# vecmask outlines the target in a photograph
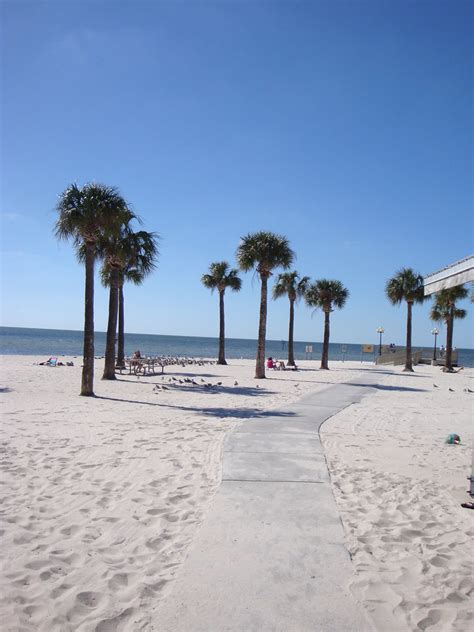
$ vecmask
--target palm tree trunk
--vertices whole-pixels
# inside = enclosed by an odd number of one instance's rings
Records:
[[[123,278],[119,284],[118,309],[118,337],[117,360],[117,367],[125,367],[124,340],[124,303],[123,282]]]
[[[85,309],[84,332],[83,365],[81,391],[81,396],[94,396],[93,388],[94,374],[94,275],[95,243],[86,243],[85,266]]]
[[[118,270],[112,266],[110,277],[109,306],[109,312],[107,334],[106,343],[104,372],[102,378],[104,380],[116,380],[115,371],[116,358],[115,355],[115,342],[117,330],[118,300]]]
[[[330,310],[325,309],[324,315],[325,313],[324,332],[323,347],[321,360],[321,364],[320,368],[322,369],[329,370],[328,361],[329,346],[330,332]]]
[[[447,326],[446,352],[445,366],[444,370],[448,372],[453,372],[452,363],[452,353],[453,331],[453,326],[454,322],[453,313],[453,308],[451,307],[449,311],[449,316],[446,322]]]
[[[404,371],[409,372],[413,372],[412,357],[412,303],[408,301],[407,304],[407,320],[406,343],[406,361]]]
[[[219,301],[220,321],[219,342],[219,346],[218,365],[226,365],[227,363],[225,359],[225,319],[224,302],[224,298],[225,290],[219,290]]]
[[[260,379],[265,378],[265,351],[266,331],[267,309],[268,281],[268,273],[264,272],[260,273],[261,281],[261,294],[260,313],[257,352],[256,363],[256,369],[255,378]]]
[[[294,338],[294,300],[290,300],[290,311],[289,324],[288,347],[288,366],[295,366],[293,336]]]

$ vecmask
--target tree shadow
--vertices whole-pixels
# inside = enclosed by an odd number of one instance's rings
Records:
[[[159,396],[162,392],[170,394],[174,391],[183,392],[189,392],[210,395],[217,395],[230,393],[234,395],[254,396],[269,395],[274,394],[274,391],[267,390],[262,388],[250,387],[226,387],[222,386],[206,387],[204,385],[178,384],[172,383],[166,385],[166,389],[163,391],[160,389],[153,392],[154,396]],[[94,395],[95,399],[100,399],[117,402],[166,407],[175,408],[179,409],[181,407],[165,404],[167,403],[156,403],[147,401],[137,400],[100,395]],[[218,416],[238,416],[233,413],[228,415],[215,415]],[[182,407],[188,410],[194,410],[191,408]],[[223,407],[218,410],[226,410]],[[228,409],[231,411],[239,409]],[[145,385],[150,386],[150,382]],[[197,407],[196,410],[202,410]],[[162,386],[158,382],[157,385]]]
[[[370,384],[361,383],[341,382],[340,384],[357,387],[363,387],[386,391],[414,392],[428,392],[427,389],[423,389],[411,387],[397,386],[384,385],[375,383]]]
[[[260,409],[249,407],[245,408],[241,407],[235,408],[209,407],[196,407],[176,406],[163,404],[164,407],[172,408],[177,410],[181,410],[187,412],[195,412],[205,416],[225,418],[230,417],[238,418],[242,419],[276,417],[292,417],[297,414],[291,411],[271,410],[264,411]]]
[[[221,394],[227,394],[249,396],[270,395],[275,393],[274,391],[257,387],[231,386],[219,385],[205,386],[205,384],[190,384],[168,383],[164,385],[168,391],[190,392],[194,393],[218,395]],[[158,381],[157,386],[163,386]],[[160,392],[161,388],[156,390]]]
[[[384,370],[372,368],[348,368],[344,370],[358,372],[362,371],[364,372],[380,374],[389,375],[398,375],[398,373],[394,373],[393,371]],[[424,377],[419,375],[415,373],[405,373],[405,375],[408,375],[412,377]]]
[[[144,405],[153,406],[164,406],[161,404],[151,402],[136,400],[126,399],[106,396],[100,395],[94,395],[94,398],[97,399],[117,402],[122,403],[127,403]]]

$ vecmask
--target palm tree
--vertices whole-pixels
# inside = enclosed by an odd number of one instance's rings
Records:
[[[276,299],[286,295],[288,296],[290,305],[289,327],[288,342],[288,366],[295,366],[293,343],[294,325],[294,307],[295,303],[299,297],[303,296],[307,289],[310,278],[306,276],[300,277],[296,271],[288,273],[281,273],[278,277],[277,281],[273,289],[273,298]]]
[[[323,346],[320,369],[329,370],[328,362],[329,350],[330,328],[330,314],[335,308],[342,309],[344,306],[349,296],[349,292],[339,280],[333,280],[322,279],[314,282],[307,289],[305,295],[305,300],[308,306],[322,309],[325,316]]]
[[[85,309],[83,363],[81,395],[86,396],[93,396],[94,364],[94,267],[95,261],[98,256],[98,244],[105,234],[113,235],[118,233],[129,213],[126,203],[114,187],[91,183],[80,188],[75,184],[70,185],[60,196],[56,209],[59,215],[55,227],[55,234],[58,239],[72,239],[77,251],[78,257],[85,265]]]
[[[224,297],[225,291],[227,287],[236,292],[240,291],[242,285],[242,281],[238,276],[238,270],[234,269],[229,269],[229,264],[225,261],[211,263],[209,267],[209,273],[202,276],[201,281],[205,287],[212,290],[217,289],[219,293],[219,309],[220,317],[219,340],[218,365],[226,365],[225,354],[225,324]]]
[[[386,294],[390,302],[395,305],[399,305],[402,301],[406,301],[407,305],[406,347],[406,358],[404,371],[413,372],[412,355],[412,346],[411,342],[412,336],[412,307],[414,303],[423,303],[425,299],[423,277],[410,268],[403,268],[397,272],[395,276],[388,280],[386,286]]]
[[[242,238],[237,250],[236,256],[240,269],[244,271],[255,269],[261,279],[261,291],[260,312],[255,377],[258,379],[265,378],[265,350],[267,307],[268,280],[274,269],[280,267],[287,270],[291,265],[295,255],[291,249],[287,238],[270,232],[261,231],[256,233],[249,234]]]
[[[100,249],[103,254],[104,264],[101,272],[103,284],[109,287],[109,312],[104,372],[102,379],[111,380],[115,379],[116,358],[115,353],[115,344],[117,329],[117,316],[119,321],[119,351],[116,364],[123,367],[124,359],[124,317],[123,284],[126,277],[138,284],[156,267],[155,259],[158,253],[155,234],[144,231],[133,232],[129,224],[123,226],[120,235],[107,239],[100,245]],[[138,219],[130,212],[129,220]]]
[[[123,290],[124,282],[128,281],[136,285],[141,285],[145,279],[156,267],[157,259],[159,255],[158,246],[158,234],[139,230],[131,239],[136,241],[130,251],[130,258],[126,261],[126,265],[119,274],[119,301],[117,362],[118,366],[124,366],[124,294]]]
[[[447,334],[446,347],[445,366],[444,370],[448,372],[452,372],[452,350],[454,319],[464,319],[467,314],[466,310],[456,307],[456,301],[466,299],[469,293],[466,287],[462,285],[451,288],[442,290],[435,295],[435,299],[430,314],[432,320],[439,322],[446,322]]]

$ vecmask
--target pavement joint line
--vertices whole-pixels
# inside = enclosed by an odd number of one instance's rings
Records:
[[[272,432],[265,431],[266,436],[267,435],[284,434],[294,434],[288,431],[270,431]],[[237,430],[232,433],[232,435],[243,434],[249,434],[253,432],[250,430],[244,431],[246,430]],[[307,434],[307,435],[311,436],[315,433],[311,432],[302,432],[298,433],[299,436]],[[261,431],[255,431],[258,432],[263,432]]]
[[[284,451],[268,450],[264,451],[254,450],[231,450],[225,449],[224,451],[225,453],[240,454],[274,454],[283,455],[287,454],[292,455],[297,455],[301,457],[306,457],[310,458],[314,455],[313,453],[309,454],[296,451]],[[322,453],[316,453],[321,455]]]
[[[222,482],[235,482],[258,483],[290,483],[295,484],[293,483],[304,484],[322,484],[327,483],[327,481],[311,480],[283,480],[249,479],[232,479],[222,478]]]

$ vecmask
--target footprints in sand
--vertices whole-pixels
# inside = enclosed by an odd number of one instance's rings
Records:
[[[84,606],[88,608],[96,608],[100,603],[103,598],[103,596],[99,593],[91,591],[86,591],[84,592],[80,592],[76,597],[76,601],[79,605]]]
[[[406,621],[401,630],[446,630],[461,632],[466,629],[464,620],[474,588],[470,567],[466,554],[470,547],[470,536],[459,529],[456,519],[456,506],[434,485],[393,474],[387,474],[355,467],[349,469],[332,454],[330,466],[337,484],[334,489],[348,540],[348,546],[358,577],[350,587],[357,599],[365,603],[376,626],[383,630],[386,621]],[[446,512],[440,507],[447,503]]]
[[[110,578],[112,579],[108,580],[108,585],[109,589],[113,592],[117,592],[122,590],[126,588],[129,584],[128,575],[125,573],[118,573],[114,575]]]
[[[201,517],[201,512],[216,489],[219,449],[211,450],[210,431],[204,422],[188,421],[190,428],[164,424],[153,436],[141,437],[139,433],[128,437],[131,426],[108,426],[104,438],[109,439],[110,458],[97,459],[94,454],[97,445],[51,437],[35,444],[33,438],[24,454],[10,455],[2,462],[12,488],[0,500],[0,513],[4,514],[2,528],[6,551],[15,551],[6,562],[8,585],[0,611],[1,615],[14,605],[16,619],[24,632],[61,632],[82,628],[100,632],[117,632],[136,625],[149,630],[148,617],[170,583]],[[27,478],[28,471],[35,474]]]

